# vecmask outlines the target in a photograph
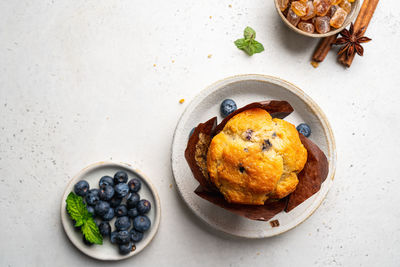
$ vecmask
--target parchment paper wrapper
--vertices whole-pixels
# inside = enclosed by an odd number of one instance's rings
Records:
[[[314,194],[319,190],[328,173],[328,162],[326,157],[322,151],[312,141],[300,134],[300,138],[308,153],[307,161],[303,169],[298,176],[299,182],[294,192],[282,199],[278,200],[267,200],[264,205],[251,205],[233,204],[226,201],[223,196],[213,184],[209,180],[206,164],[206,158],[209,145],[213,137],[221,131],[229,120],[237,114],[248,109],[259,108],[266,110],[274,118],[278,118],[282,119],[289,115],[293,110],[292,106],[287,102],[283,101],[272,100],[252,103],[241,108],[232,113],[224,119],[221,123],[217,125],[217,117],[212,118],[206,122],[198,125],[189,139],[187,147],[185,151],[185,157],[190,167],[195,179],[199,182],[199,186],[195,191],[196,194],[204,199],[236,214],[255,220],[267,221],[272,218],[277,214],[284,210],[288,212],[293,209]]]

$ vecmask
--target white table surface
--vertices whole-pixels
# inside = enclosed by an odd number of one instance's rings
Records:
[[[311,68],[309,60],[317,41],[297,35],[286,28],[276,13],[273,1],[206,0],[202,1],[128,1],[91,0],[87,1],[4,1],[0,5],[0,266],[106,266],[110,264],[93,260],[80,253],[68,240],[61,227],[59,212],[61,197],[68,180],[89,163],[105,160],[128,162],[143,171],[153,180],[160,194],[163,212],[159,232],[152,244],[136,257],[114,264],[123,266],[400,266],[400,182],[397,168],[400,163],[400,53],[398,47],[400,43],[398,1],[392,0],[381,1],[366,35],[374,40],[366,45],[364,58],[357,57],[349,70],[336,63],[333,51],[318,69]],[[335,183],[323,204],[307,221],[295,229],[278,237],[261,240],[236,239],[213,231],[197,219],[181,200],[175,189],[170,164],[170,152],[172,137],[178,118],[193,97],[210,83],[225,77],[242,73],[260,73],[281,77],[299,86],[317,102],[329,118],[337,141],[338,162]],[[257,39],[265,45],[265,52],[249,57],[234,47],[233,41],[241,36],[246,25],[252,26],[257,32]],[[177,103],[182,97],[187,100],[182,104]]]

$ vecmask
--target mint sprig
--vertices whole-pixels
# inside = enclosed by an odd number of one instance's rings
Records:
[[[69,215],[75,222],[75,227],[81,227],[82,234],[85,236],[86,240],[92,243],[101,245],[103,243],[103,239],[98,227],[95,222],[93,218],[92,214],[87,211],[86,205],[83,201],[83,198],[71,192],[68,196],[66,200],[66,205],[67,211]]]
[[[256,34],[256,33],[251,27],[247,26],[244,31],[244,38],[238,39],[234,42],[238,49],[240,49],[244,51],[250,56],[251,56],[256,53],[259,53],[265,50],[262,44],[255,40]]]

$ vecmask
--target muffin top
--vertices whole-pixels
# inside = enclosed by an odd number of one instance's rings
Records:
[[[207,155],[207,167],[210,181],[217,187],[227,201],[231,203],[258,205],[263,205],[268,198],[275,199],[283,198],[294,191],[298,183],[297,175],[303,168],[307,160],[307,152],[300,140],[298,132],[292,124],[280,119],[273,119],[267,111],[259,108],[246,110],[236,115],[229,120],[222,131],[211,140]]]

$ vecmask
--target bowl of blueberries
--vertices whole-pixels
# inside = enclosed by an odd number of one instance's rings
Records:
[[[147,177],[127,164],[110,162],[99,162],[86,167],[71,180],[66,189],[61,202],[61,219],[66,234],[70,240],[81,252],[95,259],[115,261],[128,258],[140,252],[152,241],[158,230],[161,214],[159,197],[155,188]]]

